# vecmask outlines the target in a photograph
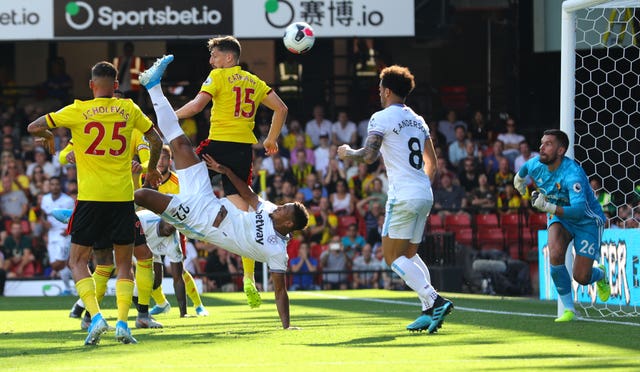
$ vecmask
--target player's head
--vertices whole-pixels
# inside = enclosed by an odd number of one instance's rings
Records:
[[[307,226],[309,217],[308,212],[303,204],[299,202],[292,202],[280,206],[269,215],[273,220],[275,229],[281,233],[286,234],[290,232],[303,229]]]
[[[117,71],[114,65],[106,61],[102,61],[94,65],[91,70],[91,75],[90,88],[95,92],[96,89],[103,91],[111,92],[110,96],[112,96],[116,88],[117,90]],[[105,94],[102,91],[101,94]]]
[[[208,48],[210,52],[210,63],[213,68],[230,67],[237,65],[241,54],[241,46],[239,41],[234,36],[222,36],[213,38],[208,41]]]
[[[159,159],[157,165],[157,167],[160,173],[164,175],[168,172],[171,166],[171,161],[172,155],[170,147],[167,145],[163,145]]]
[[[413,76],[408,68],[402,66],[394,65],[383,69],[380,74],[380,84],[379,88],[382,107],[388,106],[388,104],[395,103],[398,98],[402,101],[411,93],[415,86],[414,76]],[[392,97],[393,94],[397,97]]]
[[[540,162],[549,165],[560,162],[568,149],[569,143],[569,139],[566,133],[558,129],[544,130],[539,151],[540,155]]]

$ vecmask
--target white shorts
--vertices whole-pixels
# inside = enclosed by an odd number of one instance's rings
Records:
[[[67,261],[69,257],[70,247],[71,243],[70,239],[58,240],[52,240],[48,242],[47,249],[50,262],[61,261]]]
[[[207,168],[203,161],[188,168],[177,170],[177,174],[180,181],[180,193],[173,196],[167,208],[162,214],[162,218],[173,225],[186,236],[192,239],[203,240],[206,236],[210,235],[215,228],[212,225],[220,209],[221,203],[219,199],[214,195],[210,182]]]
[[[433,205],[433,200],[423,199],[417,199],[398,201],[388,199],[386,206],[386,210],[385,219],[381,235],[394,239],[409,239],[410,243],[417,244],[422,242],[425,227],[428,215]]]

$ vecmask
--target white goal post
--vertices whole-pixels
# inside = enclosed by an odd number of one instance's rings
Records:
[[[636,156],[640,149],[640,91],[640,76],[635,65],[640,64],[638,57],[638,47],[640,23],[636,14],[636,8],[640,8],[640,0],[567,0],[562,3],[560,91],[560,129],[568,134],[570,146],[566,154],[582,165],[589,177],[595,176],[601,179],[604,190],[617,195],[619,200],[611,206],[615,209],[615,218],[617,222],[622,217],[617,215],[620,207],[628,204],[634,196],[634,189],[640,181],[640,157]],[[594,309],[601,315],[638,315],[639,302],[626,303],[632,310],[622,310],[622,306],[595,305],[595,293],[592,297],[594,302],[580,305],[586,310]],[[607,275],[612,276],[618,292],[625,289],[618,274],[609,269]],[[568,249],[566,260],[567,267],[572,273],[573,249]],[[558,299],[558,317],[565,310]],[[580,76],[587,77],[584,81],[578,80]],[[623,220],[622,227],[628,227]],[[578,289],[574,282],[574,292]]]

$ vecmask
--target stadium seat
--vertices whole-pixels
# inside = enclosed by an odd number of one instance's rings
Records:
[[[475,217],[475,222],[478,229],[494,227],[499,227],[499,222],[498,215],[493,213],[490,213],[486,214],[476,214]]]
[[[443,220],[441,216],[439,214],[435,213],[436,214],[431,214],[428,216],[427,223],[429,231],[438,230],[444,230],[443,225]]]
[[[472,226],[471,221],[471,217],[465,213],[459,214],[450,214],[445,216],[444,222],[444,226],[445,230],[449,231],[453,231],[462,228],[471,228]]]
[[[299,239],[290,239],[287,245],[287,252],[289,259],[290,260],[298,256],[298,253],[301,242]]]
[[[531,231],[541,230],[545,230],[547,226],[547,217],[546,213],[530,213],[528,219],[528,226],[533,230]]]
[[[502,227],[513,226],[517,226],[521,223],[526,226],[526,218],[522,217],[521,217],[519,213],[505,213],[500,216],[500,224]]]
[[[327,244],[323,245],[315,243],[312,243],[310,249],[310,256],[319,260],[321,255],[324,251],[328,249],[328,245]]]
[[[339,216],[338,219],[339,220],[337,232],[340,237],[341,235],[341,237],[345,235],[347,230],[350,225],[354,224],[358,225],[358,221],[356,217],[351,215],[347,215],[343,216]]]
[[[478,230],[477,247],[481,250],[494,249],[503,251],[505,248],[505,235],[502,228],[496,227],[486,227]]]
[[[473,238],[473,229],[470,227],[461,227],[456,229],[448,231],[455,233],[455,239],[456,243],[467,246],[471,247],[474,245]]]

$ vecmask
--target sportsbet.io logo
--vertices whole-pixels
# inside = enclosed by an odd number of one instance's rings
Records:
[[[83,30],[88,28],[92,23],[94,19],[94,14],[93,10],[91,6],[85,2],[81,1],[74,1],[66,4],[65,9],[65,19],[68,25],[72,28],[76,30]]]

